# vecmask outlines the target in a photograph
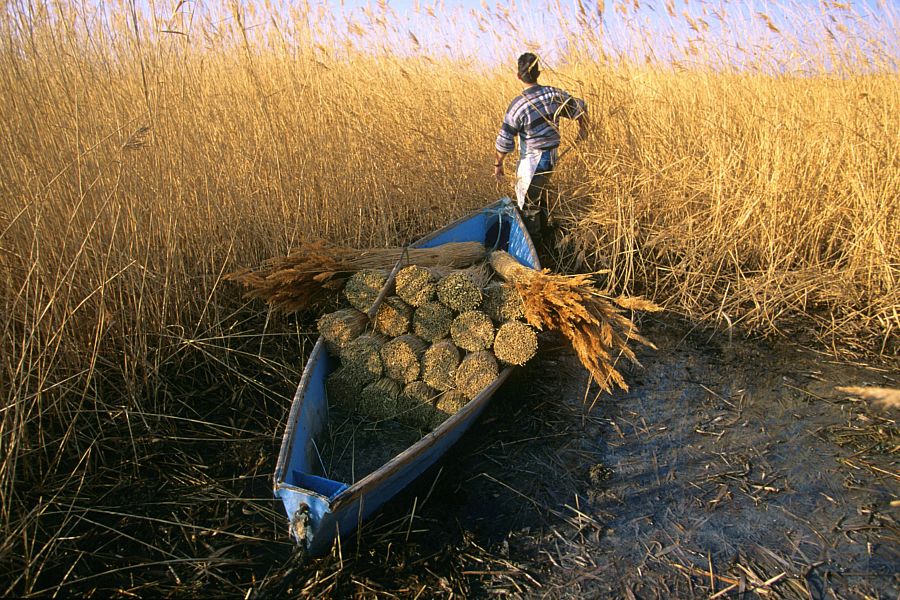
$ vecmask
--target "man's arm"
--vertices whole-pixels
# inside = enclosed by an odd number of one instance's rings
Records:
[[[578,131],[577,138],[579,141],[584,140],[588,137],[590,127],[590,123],[588,115],[586,111],[584,111],[575,119],[578,124]]]
[[[514,122],[510,111],[512,104],[505,115],[498,134],[495,144],[494,177],[499,182],[503,182],[504,178],[503,162],[507,154],[513,151],[515,147],[515,139],[518,134],[518,128]]]
[[[501,183],[504,179],[504,175],[503,162],[505,158],[508,153],[495,150],[494,172],[494,176],[497,181]]]

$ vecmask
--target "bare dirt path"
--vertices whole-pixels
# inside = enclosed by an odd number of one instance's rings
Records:
[[[358,592],[489,597],[503,592],[523,597],[666,597],[897,598],[900,587],[900,529],[896,502],[900,496],[897,417],[834,391],[835,385],[898,385],[896,368],[843,365],[813,353],[699,333],[673,323],[649,322],[642,328],[659,348],[641,352],[642,369],[629,370],[630,391],[602,397],[589,413],[585,408],[586,375],[564,343],[545,337],[539,359],[498,395],[490,410],[445,461],[362,532],[360,545],[345,550],[339,569],[333,557],[300,569],[301,577],[279,590],[342,593]]]

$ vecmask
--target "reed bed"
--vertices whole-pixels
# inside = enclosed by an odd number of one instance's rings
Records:
[[[398,248],[499,195],[490,177],[491,138],[518,86],[508,67],[486,70],[466,59],[386,49],[393,17],[377,14],[365,25],[337,31],[316,15],[214,2],[208,15],[179,2],[170,18],[98,4],[66,2],[5,5],[0,32],[0,379],[3,456],[0,466],[0,554],[6,595],[218,594],[268,575],[255,556],[243,554],[251,540],[277,538],[281,516],[245,499],[248,476],[268,494],[276,438],[310,342],[311,324],[264,313],[224,279],[236,271],[252,296],[288,313],[330,302],[350,273],[366,267],[392,268],[401,250],[377,265],[355,262],[373,248]],[[898,169],[900,117],[896,19],[881,18],[878,25],[829,2],[827,27],[785,27],[756,38],[726,19],[719,31],[739,33],[724,44],[700,23],[688,50],[669,61],[595,52],[604,45],[574,21],[560,21],[569,38],[568,53],[542,79],[586,98],[594,118],[592,135],[560,161],[556,177],[562,193],[551,205],[559,230],[561,270],[604,271],[616,294],[642,294],[693,321],[737,334],[789,335],[840,355],[897,354],[900,328]],[[632,48],[653,50],[653,37],[636,31]],[[632,3],[616,2],[606,15],[630,12]],[[813,38],[792,42],[787,31],[803,29]],[[239,502],[254,514],[229,519]],[[379,160],[372,161],[371,136],[379,138]],[[135,490],[143,503],[131,503],[121,490]]]

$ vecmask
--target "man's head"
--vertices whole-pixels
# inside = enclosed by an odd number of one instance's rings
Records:
[[[526,52],[519,56],[518,61],[518,78],[526,84],[532,84],[536,83],[540,73],[538,62],[538,57],[534,54],[530,52]]]

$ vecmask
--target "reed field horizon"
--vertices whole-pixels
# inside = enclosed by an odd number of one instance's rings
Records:
[[[273,315],[224,278],[229,273],[287,253],[301,241],[315,237],[353,248],[399,246],[513,191],[491,180],[494,138],[509,100],[520,91],[511,67],[416,51],[422,41],[398,28],[385,7],[370,8],[371,20],[338,32],[315,4],[286,10],[221,3],[222,21],[194,22],[180,1],[167,22],[155,22],[132,3],[119,2],[97,13],[80,5],[9,2],[0,21],[0,238],[2,443],[0,447],[0,560],[5,594],[37,595],[72,590],[180,589],[244,591],[235,581],[257,574],[249,559],[222,558],[207,541],[217,534],[238,544],[280,526],[281,516],[246,499],[265,492],[291,394],[314,336],[311,315]],[[587,99],[592,122],[591,136],[564,154],[557,171],[558,270],[601,273],[596,280],[614,292],[646,296],[687,321],[721,332],[801,342],[833,357],[894,361],[900,351],[900,134],[899,22],[867,23],[844,4],[825,2],[833,26],[818,44],[791,42],[784,26],[761,13],[753,18],[775,45],[748,40],[733,63],[704,23],[684,14],[698,35],[679,56],[658,60],[604,52],[585,12],[565,13],[558,22],[568,41],[540,80]],[[407,40],[403,51],[372,42],[389,37]],[[633,2],[607,3],[606,11],[628,11]],[[574,139],[574,129],[565,123],[564,144]],[[285,532],[275,543],[290,548]]]

